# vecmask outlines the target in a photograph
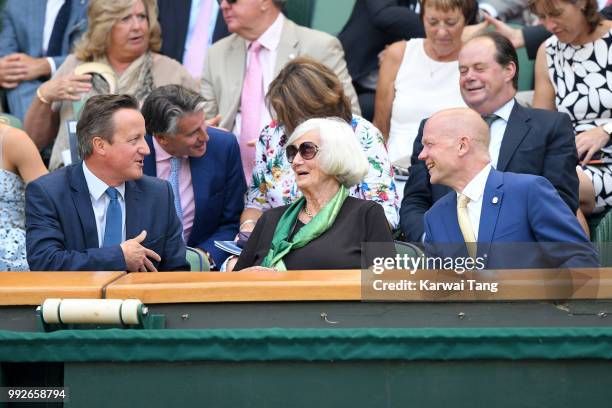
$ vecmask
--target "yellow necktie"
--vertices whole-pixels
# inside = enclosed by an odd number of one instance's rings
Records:
[[[475,258],[476,256],[476,241],[475,236],[469,217],[467,209],[467,205],[470,200],[468,197],[460,193],[458,197],[457,208],[457,213],[459,225],[470,257]]]

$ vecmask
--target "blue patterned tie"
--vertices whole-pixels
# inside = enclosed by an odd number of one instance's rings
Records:
[[[117,245],[121,243],[122,239],[122,229],[123,225],[121,208],[118,199],[118,193],[117,189],[113,187],[108,187],[105,193],[110,197],[110,201],[107,207],[106,216],[106,222],[103,242],[103,246],[106,247]]]
[[[174,205],[179,219],[182,223],[183,216],[180,198],[179,182],[180,158],[175,157],[171,157],[170,160],[171,167],[170,171],[169,180],[174,196]]]

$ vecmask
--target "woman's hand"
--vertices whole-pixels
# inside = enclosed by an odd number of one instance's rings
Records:
[[[39,89],[41,94],[46,100],[50,102],[68,100],[76,101],[80,99],[83,93],[89,92],[92,86],[91,81],[92,76],[88,74],[80,75],[71,74],[66,76],[61,76],[49,80],[42,84]]]
[[[514,28],[503,22],[493,17],[486,13],[484,13],[483,16],[485,22],[493,26],[495,30],[510,40],[512,44],[516,49],[521,48],[525,46],[525,42],[524,37],[522,30],[518,28]]]
[[[579,159],[583,156],[582,163],[586,164],[590,161],[594,154],[607,145],[611,137],[604,131],[602,127],[596,127],[583,132],[582,132],[576,136],[576,145]]]

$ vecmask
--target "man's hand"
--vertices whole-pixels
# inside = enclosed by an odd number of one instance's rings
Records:
[[[24,63],[20,59],[19,54],[11,54],[4,57],[0,58],[0,87],[7,89],[12,89],[18,86],[21,81],[25,80],[27,69]]]
[[[26,70],[25,76],[24,80],[33,80],[45,76],[50,76],[51,72],[51,67],[46,57],[38,58],[34,58],[26,54],[20,53],[16,54],[19,57],[19,61],[25,66]]]
[[[496,31],[503,35],[510,40],[513,46],[517,49],[521,48],[525,46],[525,42],[524,37],[522,30],[518,28],[514,28],[503,22],[497,19],[496,19],[485,13],[483,16],[485,22],[493,26]]]
[[[123,252],[128,271],[151,272],[157,272],[157,270],[149,258],[150,258],[158,262],[162,259],[157,253],[141,245],[147,234],[146,230],[143,230],[139,235],[131,239],[129,239],[120,244],[121,248]]]

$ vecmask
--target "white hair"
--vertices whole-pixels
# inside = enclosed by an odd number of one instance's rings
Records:
[[[330,118],[315,118],[307,120],[298,126],[291,135],[287,142],[288,146],[306,133],[312,131],[317,131],[321,140],[321,144],[318,156],[321,169],[326,173],[335,176],[339,183],[348,188],[361,182],[369,170],[369,165],[362,148],[351,126],[341,118],[334,117]]]

